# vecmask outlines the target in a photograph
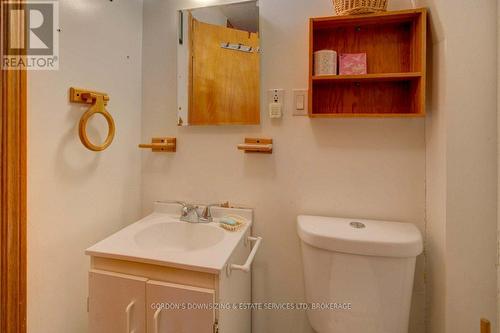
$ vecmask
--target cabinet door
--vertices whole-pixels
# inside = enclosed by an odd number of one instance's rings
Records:
[[[145,333],[145,303],[146,283],[147,279],[115,273],[93,270],[89,274],[89,333]]]
[[[212,306],[215,301],[215,291],[210,289],[199,288],[169,283],[153,281],[148,281],[146,289],[147,309],[147,333],[212,333],[215,320],[215,312]],[[190,308],[190,305],[198,305],[196,309]],[[166,306],[161,308],[162,304]]]

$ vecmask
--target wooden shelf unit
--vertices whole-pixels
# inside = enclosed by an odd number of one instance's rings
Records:
[[[314,118],[325,117],[416,117],[425,115],[426,25],[427,9],[417,9],[365,15],[310,18],[310,38],[309,115]],[[332,49],[340,53],[367,53],[367,75],[342,75],[314,76],[314,51]]]

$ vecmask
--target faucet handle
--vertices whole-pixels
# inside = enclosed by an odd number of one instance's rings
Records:
[[[191,204],[184,204],[182,207],[182,215],[183,217],[187,217],[191,214],[194,213],[198,218],[199,220],[198,206]]]
[[[220,204],[210,204],[205,207],[201,216],[200,219],[207,222],[213,222],[213,217],[211,213],[211,207],[220,206]]]

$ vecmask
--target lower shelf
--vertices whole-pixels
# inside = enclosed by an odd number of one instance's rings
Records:
[[[423,117],[426,115],[423,113],[335,113],[331,114],[310,114],[309,117],[312,118],[381,118],[385,117],[392,118],[414,118]]]
[[[313,82],[313,88],[311,92],[312,104],[310,117],[416,117],[425,115],[421,85],[421,77],[404,80],[386,81],[372,81],[354,82],[348,81]]]

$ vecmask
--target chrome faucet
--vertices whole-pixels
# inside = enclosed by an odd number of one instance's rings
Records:
[[[214,222],[210,211],[210,207],[216,205],[210,205],[206,207],[201,215],[199,214],[197,205],[191,204],[181,201],[160,201],[161,203],[178,204],[182,206],[180,220],[184,222],[193,223],[207,223]]]

